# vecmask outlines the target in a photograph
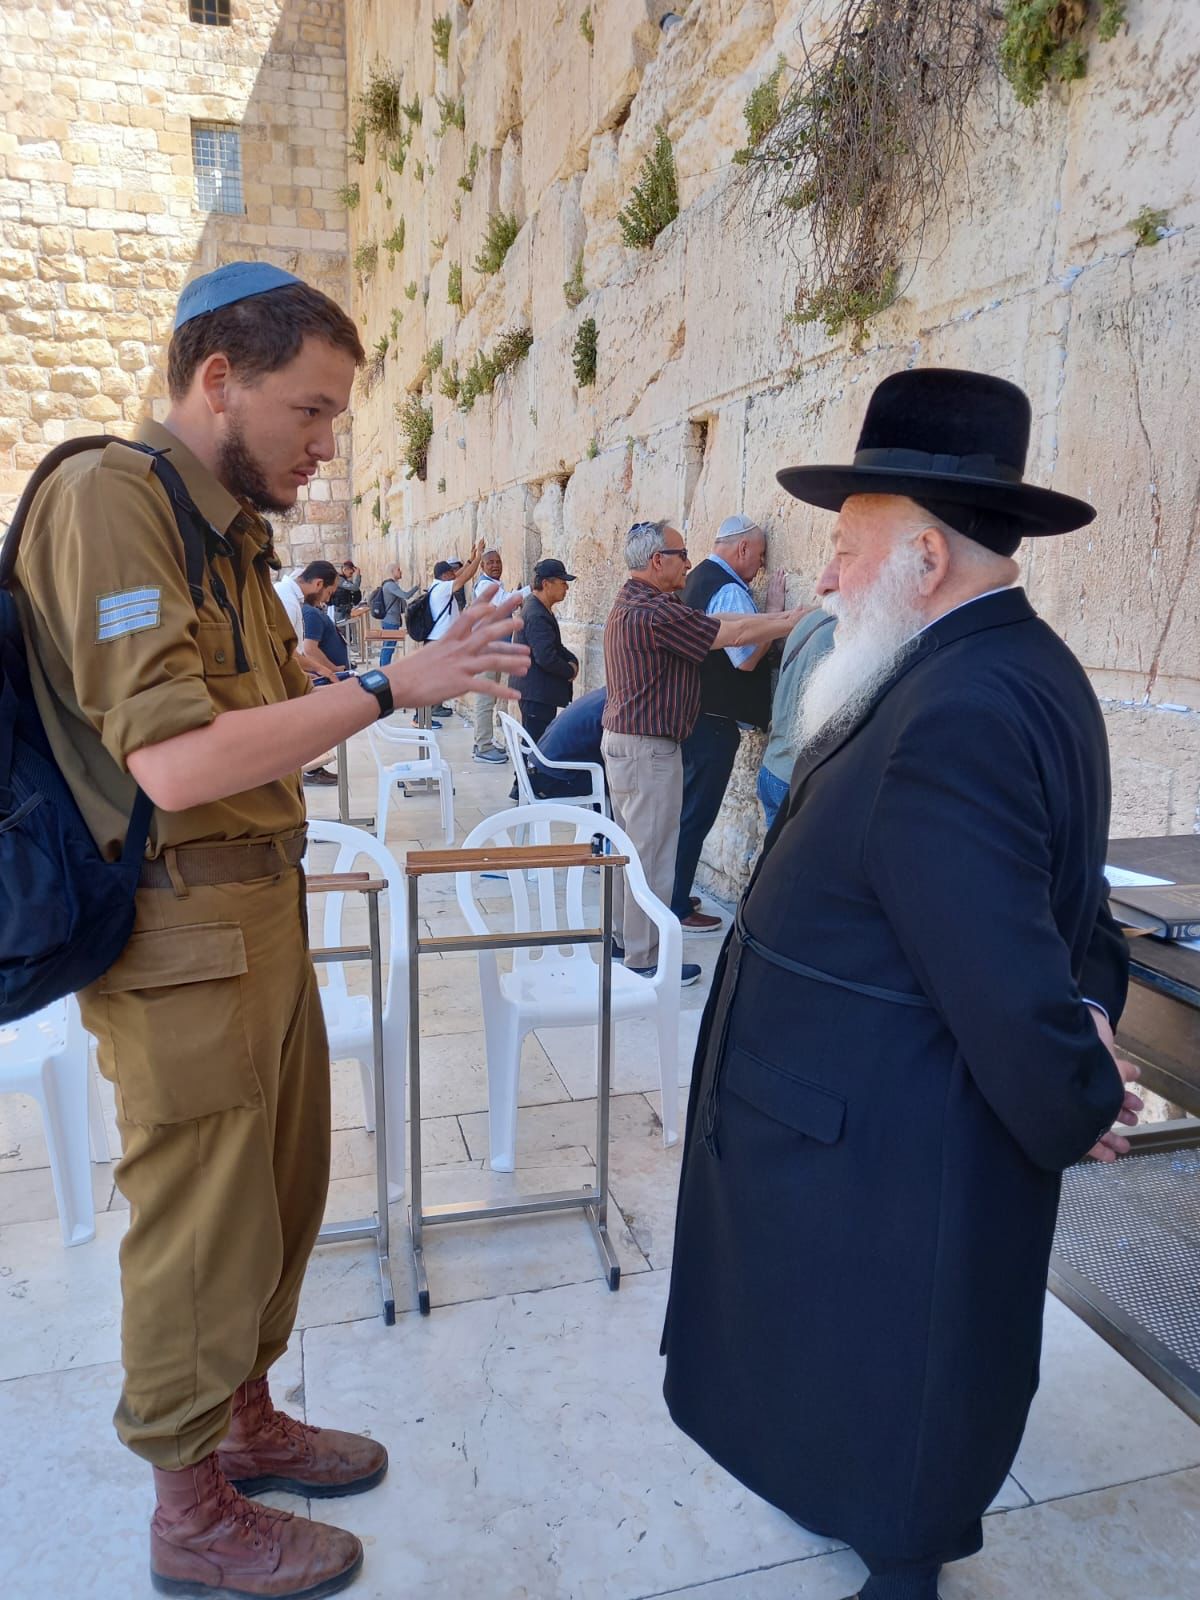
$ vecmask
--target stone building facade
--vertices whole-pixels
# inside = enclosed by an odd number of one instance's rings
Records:
[[[7,519],[27,474],[51,445],[80,434],[131,431],[146,411],[160,417],[165,409],[165,352],[178,290],[190,278],[228,260],[250,257],[274,260],[345,302],[347,289],[346,211],[339,192],[345,181],[346,75],[342,0],[73,0],[54,8],[39,0],[5,0],[0,15],[0,523]],[[308,490],[306,502],[276,523],[281,555],[297,563],[325,553],[340,558],[348,548],[349,425],[344,452]]]
[[[700,554],[721,517],[746,511],[770,529],[770,563],[792,571],[791,599],[805,598],[820,566],[831,519],[789,500],[774,480],[781,465],[848,457],[871,386],[888,372],[924,362],[980,367],[1021,382],[1036,415],[1029,478],[1092,499],[1100,516],[1085,533],[1024,548],[1023,569],[1035,602],[1085,663],[1108,714],[1115,778],[1114,831],[1147,834],[1200,827],[1200,566],[1195,431],[1200,295],[1197,273],[1200,11],[1165,0],[1129,0],[1125,25],[1111,43],[1089,36],[1090,75],[1024,109],[996,77],[978,92],[968,158],[951,174],[950,219],[910,254],[900,302],[870,323],[862,351],[816,326],[787,326],[799,270],[790,255],[730,212],[733,152],[745,142],[744,103],[782,54],[795,64],[801,25],[814,37],[835,0],[515,0],[347,0],[350,115],[374,74],[398,75],[407,146],[400,173],[394,145],[368,137],[351,224],[355,309],[382,353],[354,408],[355,550],[373,575],[394,558],[418,575],[481,535],[502,548],[510,573],[526,575],[541,553],[561,555],[580,577],[560,615],[589,687],[602,677],[601,626],[621,580],[622,531],[637,517],[672,516]],[[679,172],[681,213],[648,250],[624,247],[617,221],[661,122],[668,127]],[[760,837],[752,784],[758,744],[748,737],[721,822],[710,839],[703,870],[717,889],[734,892]],[[441,392],[442,370],[524,328],[533,334],[529,355],[466,413]],[[424,390],[434,425],[424,480],[406,476],[395,408]],[[521,227],[496,274],[475,267],[489,216],[512,213]],[[596,383],[577,388],[571,354],[581,319],[597,323]],[[1159,242],[1140,247],[1130,223],[1145,205],[1167,214]],[[563,291],[581,261],[584,299],[573,308]],[[444,61],[434,45],[436,16],[450,23]]]

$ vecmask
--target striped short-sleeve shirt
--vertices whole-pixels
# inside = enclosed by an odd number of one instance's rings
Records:
[[[720,625],[719,619],[684,604],[677,594],[665,594],[640,579],[630,578],[619,593],[605,625],[604,648],[608,696],[602,726],[610,732],[684,740],[693,730],[700,708],[700,666],[715,641]]]

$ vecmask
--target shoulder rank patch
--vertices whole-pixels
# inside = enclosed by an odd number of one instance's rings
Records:
[[[161,621],[161,590],[155,586],[118,592],[101,596],[97,600],[97,642],[104,642],[159,626]]]

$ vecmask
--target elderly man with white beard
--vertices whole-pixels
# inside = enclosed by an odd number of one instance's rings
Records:
[[[1092,520],[1091,506],[1022,481],[1031,418],[1027,397],[1012,384],[980,374],[920,368],[885,379],[871,399],[853,464],[783,470],[778,479],[796,497],[839,514],[819,594],[838,621],[833,651],[811,675],[799,713],[802,746],[789,791],[739,909],[717,971],[696,1054],[665,1335],[666,1397],[674,1421],[737,1478],[815,1533],[849,1543],[868,1567],[861,1600],[936,1600],[939,1567],[980,1549],[982,1517],[1013,1461],[1037,1382],[1044,1289],[1063,1169],[1087,1154],[1110,1161],[1129,1147],[1114,1125],[1136,1121],[1135,1069],[1115,1055],[1112,1036],[1128,981],[1124,942],[1107,911],[1104,875],[1110,784],[1102,716],[1083,670],[1015,586],[1020,539],[1067,532]]]

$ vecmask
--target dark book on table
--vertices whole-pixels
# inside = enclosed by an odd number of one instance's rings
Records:
[[[1110,900],[1115,916],[1135,927],[1143,928],[1159,937],[1171,939],[1200,939],[1200,885],[1177,885],[1113,887],[1110,892]]]

